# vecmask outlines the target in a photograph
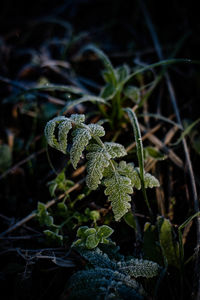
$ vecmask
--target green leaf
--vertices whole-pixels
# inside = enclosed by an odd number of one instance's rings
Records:
[[[66,179],[65,172],[65,168],[63,171],[59,173],[55,179],[49,182],[48,182],[50,194],[53,196],[55,196],[55,191],[57,190],[65,192],[71,187],[74,185],[74,182],[70,180]]]
[[[118,166],[117,169],[117,170],[120,174],[125,176],[129,178],[130,178],[132,186],[139,190],[141,189],[141,182],[139,174],[139,168],[134,168],[134,167],[133,163],[128,163],[128,165],[125,161],[121,161]]]
[[[191,124],[183,131],[181,135],[177,141],[178,142],[176,142],[171,145],[175,146],[179,144],[183,139],[186,135],[188,135],[193,128],[200,122],[200,118],[198,119]]]
[[[185,221],[180,225],[178,229],[181,230],[186,226],[195,218],[199,216],[200,216],[200,212],[198,212],[196,213],[191,216]]]
[[[85,232],[88,228],[88,226],[82,226],[78,228],[77,233],[77,237],[81,237],[85,236]]]
[[[104,238],[108,238],[114,231],[112,228],[106,225],[103,225],[99,227],[97,231],[97,237],[101,240]]]
[[[66,92],[74,94],[82,94],[83,92],[84,91],[76,87],[72,86],[63,85],[49,84],[49,83],[47,84],[29,89],[28,89],[23,93],[28,93],[36,91],[55,91]]]
[[[52,226],[53,224],[53,217],[49,215],[49,214],[46,208],[45,204],[44,204],[40,202],[38,202],[37,213],[37,218],[40,224],[40,225],[44,226],[44,225],[48,226]]]
[[[148,157],[154,158],[156,160],[162,160],[166,159],[166,155],[165,155],[155,148],[153,147],[145,147],[144,150],[145,160]]]
[[[101,125],[95,124],[89,124],[88,127],[90,131],[92,136],[97,137],[101,137],[105,135],[105,131],[103,127]]]
[[[66,118],[62,116],[60,116],[53,119],[48,122],[47,123],[45,127],[44,132],[46,138],[49,145],[54,148],[58,150],[60,150],[59,144],[55,135],[55,130],[57,125],[61,122],[66,120]]]
[[[100,97],[88,95],[84,95],[84,96],[78,99],[72,101],[68,101],[68,102],[64,109],[62,110],[65,111],[66,111],[79,104],[86,102],[91,102],[95,104],[98,103],[103,104],[109,106],[111,105],[104,99],[102,98],[104,97]]]
[[[84,235],[86,237],[87,237],[92,234],[96,234],[96,229],[94,228],[89,228],[85,230]]]
[[[150,260],[136,259],[135,258],[125,262],[119,262],[118,264],[120,271],[121,271],[126,274],[136,278],[139,277],[151,278],[158,275],[158,274],[160,270],[160,266],[155,262],[149,261]]]
[[[92,249],[96,248],[99,242],[99,238],[97,238],[96,234],[92,234],[88,236],[86,240],[86,248],[91,249]]]
[[[65,154],[66,154],[67,148],[67,136],[69,132],[69,131],[72,127],[71,122],[67,119],[63,121],[58,125],[58,136],[59,150]]]
[[[179,256],[179,246],[177,242],[175,241],[174,237],[173,228],[169,220],[161,217],[158,217],[157,223],[158,221],[159,235],[159,240],[165,256],[169,265],[174,266],[178,268],[180,267]]]
[[[110,83],[107,83],[102,89],[100,95],[103,98],[107,100],[107,101],[111,99],[115,96],[116,92],[116,89],[114,85]]]
[[[92,211],[88,208],[86,208],[85,213],[85,214],[89,216],[90,219],[96,223],[96,221],[100,219],[100,215],[99,211],[95,210],[92,210]]]
[[[149,173],[145,173],[144,176],[144,182],[145,188],[148,188],[159,187],[160,185],[159,181],[152,175]]]
[[[104,180],[104,183],[106,187],[105,191],[105,195],[109,195],[108,200],[111,201],[112,208],[114,215],[116,221],[119,221],[128,211],[130,207],[130,204],[131,198],[129,194],[133,194],[133,190],[131,184],[131,180],[127,177],[121,176],[117,173],[114,173],[113,176]]]
[[[67,207],[65,203],[61,202],[57,204],[57,214],[60,216],[65,217],[69,215],[69,212]]]
[[[118,82],[121,82],[127,78],[127,77],[130,73],[130,69],[128,65],[126,64],[125,64],[121,66],[116,69],[117,76]]]
[[[132,212],[131,211],[127,213],[126,213],[123,218],[124,220],[131,228],[136,229],[136,224],[135,219]]]
[[[79,125],[83,123],[84,121],[85,123],[85,115],[83,114],[73,114],[70,116],[70,120],[73,122],[77,125]]]
[[[139,88],[138,88],[134,86],[130,86],[130,85],[126,87],[125,88],[123,91],[126,97],[132,100],[133,102],[138,104],[139,103],[141,99],[140,92]]]
[[[121,157],[125,156],[126,154],[127,156],[127,153],[123,145],[117,143],[111,142],[108,142],[104,143],[106,150],[112,158]]]
[[[128,114],[130,120],[133,127],[134,134],[136,143],[137,152],[137,156],[139,164],[140,176],[142,182],[144,182],[144,154],[142,141],[141,134],[137,118],[135,114],[132,109],[128,108],[125,109],[125,110]]]
[[[89,142],[90,139],[92,138],[90,133],[88,129],[86,128],[77,128],[73,133],[74,137],[73,140],[73,144],[70,151],[70,159],[75,170],[77,166],[83,151]]]
[[[89,188],[89,189],[93,190],[97,189],[98,185],[100,184],[101,180],[103,177],[103,172],[106,166],[107,167],[108,167],[111,157],[105,149],[96,144],[90,144],[87,148],[88,151],[91,151],[85,156],[88,160],[87,166],[87,170],[88,174],[86,178],[86,183]]]

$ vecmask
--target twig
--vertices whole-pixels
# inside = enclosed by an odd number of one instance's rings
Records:
[[[165,144],[156,137],[156,136],[152,134],[148,136],[148,139],[159,148],[163,150],[169,157],[178,167],[183,168],[184,166],[183,162],[171,149],[167,148]],[[141,130],[146,132],[147,130],[141,123],[140,126]]]
[[[34,218],[37,214],[36,211],[34,211],[27,216],[21,220],[16,223],[12,226],[2,233],[0,234],[0,238],[3,237],[9,233],[13,232],[15,230],[23,225]],[[53,199],[50,201],[45,205],[46,209],[52,206],[57,202],[63,198],[67,195],[75,190],[80,187],[80,186],[85,179],[83,179],[78,182],[72,187],[64,193],[59,196],[58,197]]]

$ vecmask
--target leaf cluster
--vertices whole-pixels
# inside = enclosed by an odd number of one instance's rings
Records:
[[[134,168],[134,164],[128,164],[124,161],[118,163],[114,160],[124,156],[127,154],[124,146],[118,143],[108,142],[103,143],[100,137],[104,136],[105,132],[102,126],[95,124],[91,124],[87,125],[84,123],[85,119],[84,115],[73,114],[70,118],[62,117],[57,117],[51,120],[46,124],[45,133],[46,138],[49,145],[64,153],[67,153],[67,140],[69,131],[72,130],[72,145],[70,151],[70,159],[74,168],[76,168],[84,150],[87,149],[87,172],[86,183],[90,190],[96,190],[104,177],[103,183],[106,187],[105,191],[105,195],[108,195],[108,199],[111,203],[115,218],[118,221],[127,213],[130,207],[131,195],[133,192],[133,187],[140,189],[142,180],[137,168]],[[159,186],[159,183],[157,179],[148,173],[143,177],[145,188]]]
[[[105,252],[104,252],[98,248],[92,250],[88,250],[81,247],[75,248],[85,260],[89,263],[88,270],[80,271],[74,274],[70,279],[68,286],[70,293],[69,299],[79,299],[79,297],[86,299],[129,299],[143,299],[146,293],[142,286],[135,278],[139,277],[150,278],[158,275],[160,271],[160,267],[157,263],[145,260],[132,258],[127,260],[124,256],[120,255],[120,260],[116,260],[110,253],[110,245],[106,245]]]

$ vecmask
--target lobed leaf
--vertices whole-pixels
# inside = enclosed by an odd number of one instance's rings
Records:
[[[117,143],[111,142],[108,142],[104,143],[104,144],[107,151],[110,155],[112,158],[121,157],[127,155],[127,153],[123,145]]]
[[[89,129],[90,130],[92,135],[95,136],[101,137],[105,135],[105,131],[103,127],[97,124],[90,124],[88,125]]]
[[[130,203],[131,199],[130,194],[134,193],[133,192],[133,191],[130,178],[122,176],[121,177],[118,173],[114,173],[113,176],[104,180],[104,183],[106,187],[105,191],[105,195],[109,195],[108,200],[111,201],[112,205],[112,209],[114,214],[115,220],[118,221],[127,213],[130,207]]]
[[[73,143],[72,147],[70,151],[70,158],[73,166],[76,170],[77,165],[79,161],[83,151],[89,142],[89,141],[92,137],[88,129],[86,128],[77,128],[73,133],[74,137],[73,139]]]
[[[47,123],[45,127],[44,132],[46,138],[49,145],[54,148],[59,150],[59,144],[55,135],[55,130],[57,125],[61,122],[66,120],[66,118],[62,116],[60,116],[53,119],[48,122]]]
[[[144,176],[144,184],[145,188],[146,188],[150,187],[148,188],[159,187],[160,185],[160,184],[158,180],[159,179],[157,179],[152,175],[149,173],[145,173]]]
[[[121,161],[118,166],[117,171],[122,175],[128,177],[131,181],[132,186],[139,190],[141,189],[141,182],[139,174],[139,168],[134,168],[134,167],[133,163],[128,163],[128,165],[125,161]]]
[[[121,272],[134,277],[141,277],[150,278],[155,276],[158,275],[160,268],[160,267],[157,263],[147,260],[139,259],[135,259],[135,258],[125,262],[118,262],[118,264],[117,264]]]
[[[71,122],[67,119],[63,121],[58,125],[58,136],[59,150],[65,154],[66,154],[67,146],[67,136],[69,132],[69,131],[72,127],[72,126]]]
[[[84,122],[85,122],[85,115],[83,114],[73,114],[70,116],[70,120],[74,122],[74,123],[78,125],[79,123],[79,125]]]
[[[88,151],[91,151],[87,154],[86,158],[88,159],[87,167],[87,170],[88,174],[86,178],[86,183],[88,187],[92,190],[93,190],[97,189],[98,185],[99,185],[101,180],[103,177],[103,172],[106,167],[108,167],[111,157],[104,148],[96,144],[90,144],[87,148]]]

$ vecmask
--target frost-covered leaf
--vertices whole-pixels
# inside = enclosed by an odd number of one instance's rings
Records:
[[[127,177],[121,176],[117,173],[114,173],[113,176],[104,180],[104,183],[106,187],[105,191],[105,195],[109,195],[108,200],[111,201],[113,213],[114,213],[115,220],[118,221],[127,213],[130,207],[130,203],[131,199],[130,195],[131,193],[132,195],[133,191],[131,184],[131,180]]]
[[[97,124],[89,124],[88,126],[90,130],[92,135],[96,136],[101,137],[105,135],[105,131],[103,127]]]
[[[114,231],[112,228],[106,225],[102,225],[102,226],[98,228],[97,233],[98,238],[102,239],[104,238],[108,238]]]
[[[81,238],[79,239],[73,243],[73,246],[82,247],[84,250],[84,248],[88,249],[92,249],[96,248],[99,243],[104,243],[108,244],[109,242],[110,241],[105,238],[109,237],[113,232],[113,229],[106,225],[102,225],[102,226],[94,228],[89,228],[86,226],[82,226],[78,229],[77,233],[77,237]]]
[[[88,129],[86,128],[77,128],[73,133],[74,137],[73,139],[73,143],[72,147],[70,151],[70,157],[73,167],[76,168],[81,156],[83,151],[89,142],[90,138],[91,140],[91,135]]]
[[[105,167],[108,167],[111,156],[109,155],[105,149],[96,144],[90,144],[87,148],[88,151],[91,151],[87,154],[86,158],[88,159],[87,168],[88,174],[86,178],[86,183],[88,187],[92,190],[98,189],[97,188],[100,183],[100,179],[101,180],[103,176],[103,172]]]
[[[118,264],[117,264],[120,270],[121,271],[126,274],[135,277],[141,277],[150,278],[155,276],[158,275],[160,268],[160,267],[157,263],[147,260],[139,259],[135,259],[135,258],[125,262],[118,262]]]
[[[65,170],[64,170],[60,173],[59,173],[55,179],[49,182],[48,183],[49,189],[51,196],[55,196],[56,189],[57,190],[65,192],[71,187],[74,185],[74,182],[70,180],[66,179],[65,172]]]
[[[44,226],[44,225],[48,226],[52,226],[54,221],[52,216],[49,215],[49,213],[46,208],[45,204],[44,204],[40,202],[38,202],[37,211],[37,218],[40,224],[40,225]]]
[[[128,163],[128,165],[125,161],[121,161],[119,164],[117,169],[120,174],[125,176],[129,178],[130,178],[132,186],[139,190],[141,189],[141,182],[139,174],[139,170],[138,168],[134,168],[134,165],[132,163]]]
[[[117,143],[111,142],[107,142],[103,145],[105,145],[106,149],[112,158],[121,157],[127,155],[127,153],[123,145]]]
[[[57,125],[61,122],[66,120],[66,118],[62,116],[60,116],[53,119],[48,122],[47,123],[44,130],[44,133],[48,143],[50,146],[59,150],[59,144],[55,135],[55,130]]]
[[[67,146],[67,136],[69,132],[69,131],[72,127],[71,122],[67,119],[63,121],[58,125],[58,136],[59,150],[65,154],[66,154]]]
[[[70,116],[70,120],[74,122],[75,124],[79,124],[79,125],[84,122],[85,122],[85,115],[83,114],[73,114]]]
[[[86,242],[86,248],[91,249],[92,249],[96,248],[99,242],[99,238],[95,235],[97,234],[91,234],[87,237]]]
[[[109,106],[111,105],[104,99],[103,98],[89,95],[85,95],[80,98],[76,99],[77,100],[68,101],[66,106],[65,107],[65,111],[66,111],[79,104],[82,103],[86,102],[99,103]]]
[[[148,188],[159,187],[160,185],[160,184],[158,180],[159,179],[157,179],[152,175],[149,173],[145,173],[144,176],[144,182],[145,188],[146,188],[150,187]]]
[[[139,88],[135,86],[129,86],[131,85],[127,86],[124,90],[124,93],[126,97],[130,99],[135,103],[139,103],[141,98],[140,94],[140,90]]]
[[[128,65],[126,64],[125,64],[121,66],[116,69],[117,76],[118,82],[120,82],[126,79],[127,77],[130,73],[130,69]]]
[[[109,83],[104,86],[106,87],[103,87],[101,91],[100,96],[105,99],[108,100],[112,99],[116,93],[116,89],[114,85],[110,83]]]

